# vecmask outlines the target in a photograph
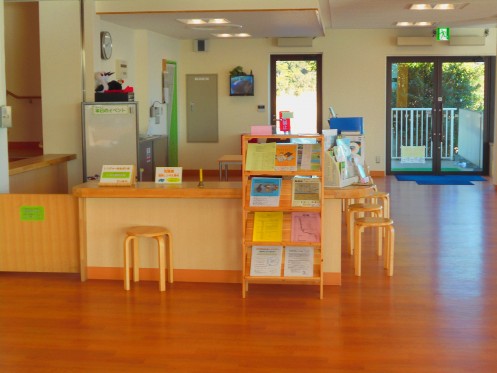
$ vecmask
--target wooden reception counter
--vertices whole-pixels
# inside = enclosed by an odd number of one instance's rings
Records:
[[[73,187],[73,194],[79,202],[81,279],[123,279],[123,245],[125,228],[136,225],[159,225],[167,227],[173,233],[173,249],[174,277],[176,281],[205,282],[240,282],[242,262],[242,237],[241,182],[206,182],[203,188],[199,188],[195,182],[184,182],[179,185],[169,185],[141,182],[132,187],[99,187],[96,182],[89,182]],[[325,188],[324,224],[326,228],[323,233],[324,282],[328,285],[339,285],[341,281],[341,250],[342,198],[363,198],[373,192],[373,186],[355,186],[344,188]],[[153,240],[146,240],[141,243],[141,278],[157,279],[157,258]]]

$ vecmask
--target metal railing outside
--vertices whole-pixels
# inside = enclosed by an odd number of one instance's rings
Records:
[[[433,129],[432,122],[433,120],[431,108],[391,108],[391,159],[401,159],[401,146],[425,146],[425,159],[433,159],[433,150],[432,135]],[[454,159],[454,153],[455,142],[454,134],[457,108],[443,108],[442,136],[443,138],[441,159]]]

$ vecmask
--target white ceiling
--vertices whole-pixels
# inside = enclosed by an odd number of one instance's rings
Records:
[[[397,21],[431,21],[436,23],[429,28],[440,26],[455,28],[497,28],[497,0],[453,0],[459,9],[447,11],[432,10],[424,11],[413,11],[408,9],[410,4],[424,2],[432,4],[445,3],[451,0],[328,0],[315,0],[314,7],[297,8],[279,0],[267,0],[271,8],[247,9],[246,2],[242,1],[237,9],[234,5],[238,1],[231,1],[229,10],[217,7],[206,8],[217,1],[209,0],[202,11],[180,10],[185,9],[186,0],[167,0],[167,6],[174,5],[169,8],[162,6],[162,10],[152,9],[138,12],[131,10],[123,10],[116,5],[121,14],[116,14],[107,7],[102,11],[97,8],[97,13],[106,21],[135,29],[144,29],[180,39],[213,39],[212,32],[250,33],[254,38],[275,37],[317,37],[324,36],[327,29],[363,29],[394,28]],[[195,30],[178,22],[177,18],[226,18],[233,24],[239,26],[215,30]]]

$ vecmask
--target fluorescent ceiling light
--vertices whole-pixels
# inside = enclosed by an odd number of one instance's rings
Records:
[[[446,4],[436,4],[433,9],[438,10],[454,10],[456,5],[448,3]]]
[[[198,25],[207,23],[205,20],[201,19],[177,19],[177,21],[190,25]]]
[[[176,20],[180,22],[189,25],[203,25],[207,24],[212,25],[218,25],[229,24],[230,22],[229,20],[222,18],[213,18],[211,19],[178,19]]]
[[[414,26],[421,27],[429,26],[433,26],[434,23],[432,22],[426,22],[422,21],[424,22],[415,22]]]
[[[429,4],[425,4],[421,3],[422,4],[412,4],[409,9],[412,10],[431,10],[432,8],[433,7]]]
[[[433,26],[434,23],[432,22],[427,22],[423,21],[417,22],[412,22],[402,21],[396,23],[396,26],[401,27],[420,27]]]
[[[417,4],[413,4],[408,8],[411,10],[453,10],[455,9],[455,5],[451,3],[445,3],[437,4],[433,5],[428,3],[415,3]]]
[[[211,34],[214,36],[221,38],[244,38],[251,37],[251,35],[247,33],[238,33],[234,34],[226,33],[219,33],[217,34]]]
[[[222,18],[216,18],[214,19],[209,19],[208,22],[210,24],[225,24],[230,23],[230,21],[226,19]]]

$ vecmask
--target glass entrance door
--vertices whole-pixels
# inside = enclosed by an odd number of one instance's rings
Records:
[[[390,58],[388,62],[388,75],[389,83],[387,119],[388,126],[387,173],[393,174],[402,173],[430,173],[434,174],[453,173],[484,173],[488,167],[488,155],[486,151],[486,128],[488,128],[486,112],[486,83],[489,78],[486,70],[487,62],[483,57],[476,61],[469,58]]]
[[[441,95],[438,99],[438,110],[442,113],[439,137],[440,168],[441,172],[482,172],[484,165],[485,81],[485,63],[481,61],[469,61],[465,62],[453,61],[441,62]]]
[[[402,172],[433,172],[433,144],[434,120],[432,107],[435,93],[434,78],[435,66],[434,62],[407,62],[399,61],[391,63],[390,71],[391,75],[390,110],[389,131],[390,141],[386,143],[390,145],[390,170],[395,173]]]

